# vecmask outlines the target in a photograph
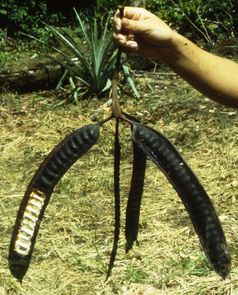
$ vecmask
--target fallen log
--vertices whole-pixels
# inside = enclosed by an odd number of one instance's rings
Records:
[[[59,81],[64,73],[64,66],[60,60],[55,60],[49,59],[44,61],[32,62],[24,66],[18,65],[13,65],[6,69],[0,70],[0,91],[8,90],[13,91],[20,93],[25,93],[33,91],[40,90],[52,89],[56,87]]]

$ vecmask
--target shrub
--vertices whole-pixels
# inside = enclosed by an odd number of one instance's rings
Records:
[[[115,63],[115,57],[116,53],[113,49],[112,35],[110,31],[108,31],[108,27],[110,16],[108,16],[99,25],[95,17],[90,24],[85,24],[75,9],[76,16],[78,23],[78,29],[74,31],[61,28],[55,29],[54,27],[48,26],[49,30],[53,33],[56,38],[63,46],[62,52],[56,48],[69,62],[72,66],[66,65],[70,74],[70,82],[73,89],[73,96],[74,100],[77,100],[79,95],[82,97],[86,96],[87,97],[94,95],[99,97],[110,88],[110,78],[111,78]]]
[[[212,0],[196,0],[192,1],[188,0],[182,0],[178,2],[173,0],[150,0],[152,1],[147,1],[146,8],[152,11],[165,20],[167,20],[176,29],[182,33],[193,39],[200,39],[202,38],[209,42],[214,41],[217,39],[233,37],[235,33],[235,29],[234,28],[238,18],[237,13],[236,0],[226,0],[222,1]]]
[[[9,0],[7,1],[1,1],[0,6],[0,20],[1,18],[0,26],[8,28],[10,34],[14,33],[17,31],[32,32],[32,30],[38,28],[41,20],[45,19],[47,12],[47,7],[46,2],[42,0],[40,1],[33,0],[29,0],[21,1],[21,5],[15,0]]]
[[[230,37],[234,35],[237,30],[238,25],[237,0],[225,0],[221,1],[213,0],[183,0],[179,1],[173,0],[144,0],[145,7],[155,13],[159,16],[166,20],[182,33],[193,39],[205,39],[210,42],[209,38],[213,40]],[[68,24],[72,22],[71,14],[74,7],[82,9],[88,8],[88,12],[90,16],[100,18],[109,12],[115,11],[121,1],[117,0],[107,1],[109,0],[63,0],[58,2],[47,0],[10,0],[6,1],[0,1],[0,27],[4,28],[8,27],[9,33],[14,33],[20,31],[32,34],[32,31],[37,31],[42,25],[41,21],[53,24]],[[133,5],[134,2],[129,0],[125,1],[125,5]],[[85,15],[85,9],[81,12]]]

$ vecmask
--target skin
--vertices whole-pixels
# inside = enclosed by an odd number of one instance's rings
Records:
[[[115,41],[124,51],[141,55],[149,58],[158,59],[163,62],[195,88],[206,96],[222,104],[238,108],[238,64],[230,60],[212,54],[202,49],[186,38],[173,30],[163,21],[148,11],[142,8],[129,7],[125,7],[122,21],[119,16],[119,11],[117,11],[114,17],[114,22],[115,30],[113,35]]]

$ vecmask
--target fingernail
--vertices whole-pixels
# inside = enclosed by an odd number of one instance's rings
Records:
[[[122,22],[124,26],[129,26],[129,20],[125,18],[124,18]]]
[[[118,41],[120,45],[124,45],[125,44],[125,40],[119,39],[118,40]]]
[[[133,48],[138,48],[138,44],[134,41],[128,41],[127,43],[129,47],[135,49]]]

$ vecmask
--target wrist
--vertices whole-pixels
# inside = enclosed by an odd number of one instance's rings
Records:
[[[158,58],[162,61],[169,64],[174,62],[179,59],[186,54],[188,47],[193,43],[175,31],[172,31],[171,34],[170,39],[166,41],[166,46],[159,46],[158,51]]]

